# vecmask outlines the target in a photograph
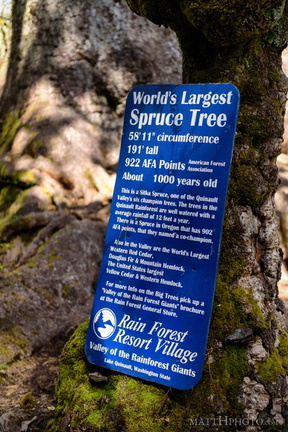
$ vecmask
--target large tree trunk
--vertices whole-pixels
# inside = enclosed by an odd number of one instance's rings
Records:
[[[270,7],[266,2],[238,2],[234,4],[224,1],[193,2],[169,1],[152,6],[151,2],[127,0],[132,10],[159,24],[171,27],[177,34],[183,54],[183,75],[185,83],[214,82],[231,82],[239,88],[241,96],[240,111],[228,199],[219,275],[207,359],[207,369],[201,384],[194,390],[190,408],[192,417],[196,415],[205,417],[220,414],[241,417],[241,409],[249,419],[271,419],[280,425],[284,423],[287,396],[286,375],[287,338],[285,333],[281,303],[278,298],[277,282],[279,277],[280,258],[278,235],[278,223],[274,208],[274,196],[278,183],[276,157],[279,153],[283,126],[283,117],[286,89],[286,81],[281,71],[281,53],[285,45],[287,30],[287,10],[283,1],[273,2]],[[246,341],[246,328],[253,330],[253,336]]]
[[[274,196],[278,181],[276,158],[280,151],[286,88],[286,82],[281,71],[281,53],[285,43],[287,12],[283,2],[240,2],[236,3],[224,2],[163,1],[157,2],[127,0],[132,10],[156,23],[171,27],[177,33],[183,56],[183,75],[185,83],[230,82],[240,88],[241,104],[226,215],[218,281],[205,370],[200,384],[190,392],[171,391],[166,394],[161,388],[123,377],[109,377],[109,383],[98,389],[90,390],[96,406],[85,413],[87,421],[80,416],[78,422],[84,422],[91,431],[100,421],[100,430],[156,431],[161,430],[181,431],[192,430],[263,430],[280,429],[285,424],[287,393],[287,357],[288,341],[285,329],[283,306],[278,297],[277,282],[279,278],[281,257],[278,236],[278,224],[274,207]],[[63,353],[59,392],[59,413],[63,413],[65,386],[68,382],[67,371],[72,369],[72,359],[80,361],[82,355],[78,345],[83,342],[85,331],[80,328]],[[72,409],[72,430],[77,430],[77,416]],[[66,408],[73,406],[71,402],[66,404]],[[74,368],[74,385],[77,380]]]

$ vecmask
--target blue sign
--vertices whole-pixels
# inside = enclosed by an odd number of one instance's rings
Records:
[[[130,375],[180,389],[187,390],[196,385],[201,377],[205,355],[215,287],[226,198],[239,103],[239,93],[236,87],[230,84],[206,84],[202,85],[159,85],[137,86],[128,95],[118,171],[104,251],[85,347],[86,356],[91,363]]]

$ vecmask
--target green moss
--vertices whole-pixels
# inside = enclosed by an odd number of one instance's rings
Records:
[[[56,392],[58,402],[56,412],[56,419],[49,425],[48,432],[59,432],[61,420],[66,413],[70,413],[71,430],[78,430],[109,432],[117,432],[121,431],[132,432],[140,432],[144,430],[148,432],[177,431],[182,432],[187,425],[187,412],[176,400],[168,399],[165,394],[167,390],[124,375],[113,374],[107,370],[103,372],[108,377],[108,381],[99,384],[91,382],[88,375],[91,368],[85,360],[83,350],[87,328],[87,323],[79,327],[63,350],[60,361],[60,372]]]
[[[217,46],[233,45],[265,34],[275,26],[283,13],[285,3],[283,0],[273,1],[266,1],[261,3],[223,0],[209,0],[202,2],[181,0],[181,9],[189,22]],[[213,21],[213,26],[210,25]]]
[[[9,357],[13,355],[12,351],[11,349],[7,347],[2,345],[1,347],[0,345],[0,355],[5,355],[9,356]]]
[[[16,327],[15,325],[14,327],[7,331],[3,332],[1,332],[0,334],[2,333],[2,342],[5,346],[7,345],[16,346],[23,350],[27,350],[27,341],[19,332]],[[7,348],[9,351],[9,348],[1,347],[4,349],[4,352]]]
[[[29,188],[31,185],[36,183],[37,182],[37,178],[33,172],[31,171],[12,171],[5,162],[1,161],[0,162],[0,179],[2,184],[4,185],[16,187],[21,190]]]
[[[13,360],[16,352],[19,352],[19,350],[26,352],[28,344],[26,340],[17,328],[18,327],[11,325],[9,328],[6,322],[5,325],[5,330],[0,330],[0,342],[1,340],[0,353],[1,361],[7,363]],[[8,327],[8,331],[7,328]]]
[[[249,327],[250,328],[265,329],[269,327],[270,323],[265,319],[257,301],[253,298],[252,289],[248,292],[240,286],[229,287],[226,283],[221,281],[221,276],[218,279],[215,297],[213,315],[213,319],[211,323],[210,334],[210,338],[212,345],[214,336],[219,340],[224,339],[235,331],[236,329]]]
[[[1,161],[0,162],[0,178],[1,180],[6,177],[9,176],[10,172],[10,171],[7,164],[5,162]]]
[[[6,364],[0,364],[0,370],[8,370],[8,365]]]
[[[24,206],[27,201],[27,191],[24,191],[13,186],[7,193],[7,198],[3,204],[2,211],[0,206],[0,233],[4,231],[10,223],[15,223],[17,226],[17,232],[22,231],[29,230],[30,226],[30,216],[22,217],[18,221],[19,213]],[[11,190],[11,194],[9,194]]]
[[[21,192],[16,190],[17,189],[12,189],[13,192],[10,196],[11,201],[10,205],[7,209],[7,211],[3,211],[0,215],[0,233],[5,230],[5,229],[9,223],[10,220],[17,217],[17,215],[22,206],[22,201]],[[8,199],[4,201],[3,206],[5,205],[5,207],[9,205],[9,203]]]
[[[26,199],[25,190],[30,188],[32,184],[37,183],[37,179],[31,171],[13,171],[3,160],[0,164],[0,179],[1,183],[0,196],[0,232],[4,230],[7,224],[12,218],[16,216],[18,212],[24,204]],[[2,131],[0,137],[0,156],[9,151],[21,124],[18,111],[13,112],[8,114],[4,120],[2,126]]]
[[[62,294],[64,298],[68,298],[69,296],[70,285],[69,284],[65,284],[62,288]]]
[[[223,282],[225,282],[228,286],[236,280],[243,272],[247,263],[246,260],[242,254],[242,246],[241,244],[237,246],[230,241],[226,234],[223,240],[221,250],[221,257],[219,267],[219,274]],[[233,229],[233,233],[238,231]]]
[[[217,414],[217,412],[225,412],[232,415],[238,413],[241,407],[238,401],[239,389],[244,376],[249,375],[251,371],[247,360],[245,347],[227,346],[221,349],[215,348],[209,351],[209,361],[205,369],[202,379],[195,389],[190,392],[181,392],[172,390],[168,397],[167,389],[126,376],[104,371],[104,375],[108,376],[108,382],[96,384],[90,381],[88,375],[90,368],[84,358],[83,349],[87,327],[86,323],[78,329],[65,347],[61,356],[59,379],[56,392],[58,401],[55,420],[49,426],[47,432],[57,432],[64,416],[69,412],[71,429],[76,431],[80,430],[106,432],[124,431],[129,432],[160,432],[164,430],[168,432],[181,432],[190,428],[191,418]]]
[[[272,353],[270,355],[263,363],[259,363],[258,366],[258,371],[261,381],[268,382],[273,382],[277,380],[280,374],[281,375],[285,376],[285,369],[283,365],[282,359],[277,349],[274,349]]]
[[[45,290],[44,294],[44,298],[47,300],[50,305],[54,305],[55,307],[54,302],[54,300],[52,295],[48,292]]]
[[[21,191],[17,187],[10,185],[9,186],[3,187],[0,192],[0,215],[5,210],[14,202],[18,195]]]
[[[21,171],[17,172],[17,178],[27,186],[27,188],[28,188],[34,184],[36,184],[38,180],[38,179],[35,173],[31,171]]]
[[[36,259],[34,260],[30,260],[26,263],[25,264],[26,267],[29,268],[35,268],[39,267],[39,263]]]
[[[99,398],[99,391],[92,388],[89,383],[88,374],[83,356],[84,337],[84,333],[87,328],[87,322],[83,326],[79,327],[63,350],[60,361],[60,372],[59,379],[56,391],[58,402],[56,413],[56,420],[59,416],[61,421],[61,416],[71,410],[75,411],[75,418],[80,418],[81,408],[85,414],[86,412],[85,408],[89,399],[95,401]],[[51,431],[59,431],[59,426],[57,421],[49,425]],[[75,392],[75,388],[77,388],[77,392]]]
[[[141,432],[144,430],[156,432],[162,432],[163,428],[163,420],[169,416],[169,425],[168,430],[179,430],[179,428],[183,423],[183,419],[181,418],[181,414],[183,415],[181,408],[178,404],[172,405],[170,401],[168,402],[169,410],[166,406],[163,412],[160,413],[162,403],[165,397],[163,390],[140,381],[127,377],[118,376],[115,385],[115,400],[120,409],[125,421],[126,426],[129,431]],[[150,416],[146,416],[148,412]]]
[[[59,255],[51,255],[49,256],[48,257],[48,263],[50,264],[52,263],[56,260],[62,259],[63,258]]]
[[[263,124],[263,118],[261,123],[255,120],[252,115],[248,117],[251,130],[240,131],[238,136],[237,153],[237,159],[235,156],[231,170],[231,176],[229,184],[229,198],[236,204],[244,206],[248,206],[257,211],[265,201],[270,192],[269,184],[272,179],[272,174],[276,174],[276,164],[274,172],[270,168],[270,177],[265,176],[265,172],[263,167],[267,166],[267,155],[262,147],[264,142],[269,138],[270,132],[269,126]]]
[[[288,333],[285,333],[279,337],[279,343],[278,348],[279,352],[282,356],[288,356]],[[287,358],[285,357],[285,363],[287,362]]]
[[[219,351],[210,351],[208,363],[208,367],[204,371],[203,376],[200,382],[194,390],[190,397],[189,408],[193,414],[193,418],[201,418],[214,417],[220,412],[224,412],[232,417],[236,416],[242,409],[241,405],[238,400],[241,386],[244,376],[249,376],[251,369],[248,362],[245,348],[236,346],[228,346]]]
[[[0,352],[2,354],[8,354],[8,353],[12,354],[12,347],[17,347],[22,350],[26,350],[28,345],[26,339],[23,335],[21,329],[14,324],[6,321],[8,320],[1,319],[0,322],[1,327],[0,332],[1,343]],[[18,306],[21,301],[21,297],[17,293],[11,297],[13,297],[13,302],[18,303]],[[12,311],[14,304],[12,303],[11,305],[6,301],[5,307],[9,307]]]
[[[33,392],[29,392],[23,396],[20,400],[20,408],[25,410],[29,410],[34,408],[35,404],[35,399],[32,393]]]
[[[241,276],[247,264],[239,240],[236,246],[230,238],[239,238],[241,231],[241,225],[236,218],[228,212],[225,221],[225,233],[223,240],[220,264],[220,270],[217,282],[213,312],[209,335],[207,360],[201,381],[193,391],[190,409],[194,418],[204,417],[217,415],[217,412],[224,412],[232,417],[242,411],[238,399],[243,378],[253,373],[247,359],[247,349],[245,345],[223,345],[223,341],[237,329],[248,328],[260,330],[268,328],[270,324],[265,318],[258,303],[253,296],[253,289],[248,290],[239,285],[235,284],[235,280]]]
[[[0,155],[9,150],[10,146],[11,146],[16,135],[20,127],[21,122],[18,110],[14,110],[7,114],[3,122],[2,126],[2,130],[0,138]]]
[[[246,328],[266,329],[270,324],[265,318],[258,303],[254,298],[252,287],[248,290],[235,283],[242,275],[247,265],[245,254],[245,248],[241,242],[242,230],[242,225],[239,220],[239,215],[228,209],[225,219],[223,239],[222,243],[218,277],[215,293],[214,305],[209,336],[209,343],[212,347],[217,341],[223,340],[237,329]],[[230,239],[237,239],[236,243]]]
[[[257,367],[258,372],[261,380],[265,382],[275,382],[279,377],[279,375],[286,376],[288,371],[288,334],[281,335],[278,347],[273,349],[273,350],[269,357],[262,362],[258,362]]]

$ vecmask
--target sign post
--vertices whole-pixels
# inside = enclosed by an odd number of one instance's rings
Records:
[[[187,390],[196,385],[201,377],[205,355],[216,281],[226,197],[239,103],[239,94],[237,88],[230,84],[206,84],[202,85],[159,85],[137,86],[128,94],[118,171],[102,262],[85,347],[86,356],[91,363],[130,375],[180,389]]]

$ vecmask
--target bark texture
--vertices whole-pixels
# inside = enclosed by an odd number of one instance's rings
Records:
[[[69,320],[63,319],[63,314],[76,313],[80,299],[87,308],[79,323],[88,315],[100,258],[115,177],[120,141],[125,98],[130,88],[139,83],[162,80],[167,82],[170,77],[177,83],[181,78],[181,61],[176,39],[170,30],[162,29],[163,44],[159,43],[157,26],[134,16],[125,3],[110,1],[89,2],[35,1],[18,0],[13,3],[12,25],[13,29],[9,56],[3,64],[7,71],[0,101],[2,118],[0,140],[0,254],[2,299],[0,308],[4,335],[0,332],[0,340],[5,339],[5,329],[15,323],[22,331],[13,331],[12,336],[24,332],[26,350],[30,352],[49,339],[49,325],[40,337],[39,330],[45,326],[39,315],[39,326],[35,322],[34,297],[40,296],[41,308],[50,298],[52,305],[49,321],[53,328],[59,328],[58,317],[66,327]],[[4,364],[18,354],[19,348],[11,336],[11,346],[7,352],[0,352],[0,362]],[[32,308],[30,322],[22,311]],[[135,38],[139,25],[143,30],[143,37]],[[168,52],[163,61],[158,61],[163,50]],[[19,296],[12,309],[13,299]],[[36,324],[37,332],[32,331]]]
[[[278,183],[276,160],[281,148],[286,87],[286,80],[281,71],[281,53],[285,44],[287,32],[287,7],[285,1],[224,1],[210,0],[203,2],[180,0],[126,0],[132,10],[159,25],[170,27],[177,35],[183,55],[183,79],[185,83],[231,82],[240,89],[241,105],[229,192],[219,274],[205,370],[201,383],[190,392],[169,391],[166,395],[160,388],[123,377],[109,377],[109,384],[100,384],[95,391],[96,406],[94,414],[101,423],[100,430],[183,431],[189,430],[240,431],[285,430],[288,395],[287,383],[288,345],[282,304],[278,297],[277,283],[279,278],[281,257],[278,234],[278,222],[275,211],[274,196]],[[64,406],[62,391],[68,384],[66,371],[71,368],[71,352],[79,359],[80,353],[76,348],[86,331],[79,329],[63,354],[58,398]],[[144,386],[146,394],[145,400],[154,401],[149,407],[149,418],[143,421],[143,410],[147,411],[147,405],[141,409],[139,402]],[[134,407],[128,396],[129,388],[134,390],[136,403]],[[107,398],[105,404],[97,394],[101,388]],[[70,419],[77,431],[74,414],[70,415]]]
[[[57,372],[56,363],[60,348],[79,324],[89,317],[102,249],[118,157],[125,98],[131,87],[140,83],[181,82],[181,58],[176,37],[169,29],[161,29],[132,13],[124,2],[108,0],[91,1],[57,0],[13,0],[12,33],[8,53],[0,50],[0,107],[1,111],[0,134],[0,413],[0,430],[4,432],[38,431],[46,429],[47,418],[53,417],[53,381]],[[138,28],[144,32],[138,38]]]
[[[287,362],[287,353],[282,344],[286,338],[281,307],[278,297],[277,284],[279,276],[280,257],[278,235],[278,224],[274,208],[274,196],[278,183],[276,157],[280,151],[286,88],[286,81],[281,71],[281,53],[285,45],[287,30],[287,7],[284,1],[234,2],[211,0],[201,3],[193,1],[161,1],[156,4],[143,0],[127,0],[130,7],[137,13],[155,22],[171,27],[177,33],[183,56],[183,76],[185,82],[232,82],[240,89],[241,105],[228,201],[218,285],[207,360],[210,364],[210,375],[195,389],[193,407],[197,413],[213,415],[237,412],[235,395],[242,404],[242,408],[249,419],[274,419],[279,425],[284,423],[287,398],[286,372]],[[237,365],[241,351],[247,360],[248,369],[243,369],[238,375],[239,381],[232,391],[224,377],[230,369],[223,367],[223,360],[233,349]],[[221,392],[215,390],[222,382],[226,401],[220,399]],[[246,341],[244,329],[251,328],[253,336]],[[219,368],[215,377],[212,373],[213,365]]]

